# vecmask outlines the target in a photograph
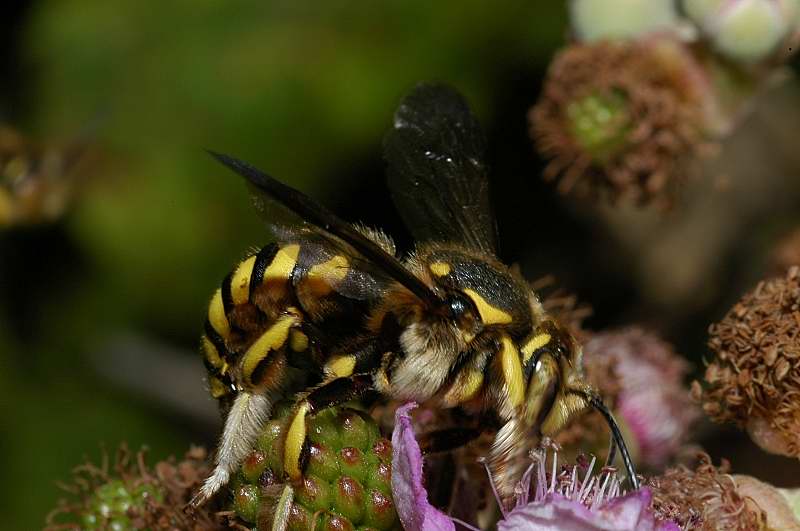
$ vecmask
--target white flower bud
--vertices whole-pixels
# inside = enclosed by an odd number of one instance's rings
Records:
[[[572,0],[570,4],[571,23],[576,37],[581,41],[589,42],[605,39],[631,39],[651,32],[674,29],[678,26],[679,18],[673,0]]]
[[[800,7],[800,0],[683,0],[683,8],[687,15],[701,30],[719,53],[733,60],[748,63],[760,61],[770,56],[794,28]]]

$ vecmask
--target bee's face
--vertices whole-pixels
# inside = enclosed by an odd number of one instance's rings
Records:
[[[551,320],[546,320],[540,324],[534,332],[523,344],[521,349],[527,385],[523,417],[526,424],[531,427],[537,426],[542,435],[553,435],[579,412],[589,407],[587,393],[593,392],[583,379],[582,366],[582,349],[569,332],[560,324]]]

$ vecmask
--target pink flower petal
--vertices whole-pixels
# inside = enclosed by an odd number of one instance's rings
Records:
[[[423,485],[422,458],[421,452],[415,437],[409,412],[418,406],[412,402],[399,407],[395,414],[395,426],[392,438],[393,451],[392,468],[392,489],[394,504],[405,531],[455,531],[455,524],[448,516],[431,505],[428,501],[427,492]]]
[[[676,524],[656,522],[649,508],[651,493],[645,488],[622,497],[613,499],[595,509],[590,509],[581,503],[569,499],[557,494],[550,494],[543,500],[529,503],[512,511],[507,518],[498,524],[498,531],[633,531],[680,531]]]

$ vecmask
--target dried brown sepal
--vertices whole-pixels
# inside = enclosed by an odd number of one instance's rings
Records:
[[[704,410],[714,422],[729,422],[748,429],[755,441],[768,451],[793,456],[800,456],[800,268],[792,267],[783,277],[761,282],[738,302],[719,323],[712,324],[709,329],[709,346],[715,356],[707,364],[704,386],[696,382],[693,386],[693,397],[702,403]]]
[[[118,479],[131,492],[143,487],[150,487],[161,496],[147,498],[142,506],[132,506],[126,514],[134,529],[211,531],[229,528],[217,506],[212,503],[198,509],[189,509],[188,504],[193,495],[211,471],[206,449],[192,446],[180,462],[173,458],[158,462],[152,469],[145,463],[145,449],[134,453],[123,444],[117,452],[112,466],[106,453],[100,466],[88,462],[75,468],[71,483],[62,485],[63,489],[70,493],[70,500],[62,499],[57,507],[46,518],[45,531],[68,530],[78,530],[84,528],[79,523],[89,508],[93,494],[101,486]]]
[[[739,491],[735,480],[729,473],[730,465],[723,460],[720,467],[713,466],[710,457],[701,453],[698,457],[698,463],[694,470],[684,466],[669,469],[663,474],[648,480],[647,485],[654,495],[650,505],[658,520],[670,520],[676,523],[683,529],[710,531],[723,529],[733,531],[767,530],[767,514],[750,498]]]
[[[609,194],[612,198],[627,199],[640,203],[655,202],[668,206],[677,187],[686,180],[692,159],[709,147],[704,132],[705,103],[708,99],[708,90],[695,60],[683,44],[667,38],[627,42],[603,42],[588,44],[572,44],[556,56],[550,67],[540,100],[529,112],[530,134],[539,152],[550,161],[545,171],[546,180],[559,180],[558,190],[563,193],[574,191],[582,195]],[[602,156],[588,151],[575,136],[568,114],[570,104],[593,96],[623,101],[628,128],[619,127],[615,134],[623,136],[603,151]]]

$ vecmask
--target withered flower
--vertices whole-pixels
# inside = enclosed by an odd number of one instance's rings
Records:
[[[800,227],[783,236],[772,251],[769,264],[770,270],[778,274],[782,274],[791,267],[800,265]]]
[[[540,100],[529,112],[530,133],[540,153],[550,161],[545,171],[545,179],[559,180],[558,188],[563,194],[572,191],[583,193],[609,192],[612,197],[630,199],[643,203],[651,201],[668,202],[675,188],[686,179],[690,163],[702,150],[705,143],[704,122],[710,113],[711,90],[700,67],[684,44],[670,37],[653,37],[637,41],[573,44],[557,55],[550,67]]]
[[[88,463],[75,468],[71,484],[62,486],[71,494],[70,500],[61,500],[58,507],[48,515],[45,530],[139,529],[162,530],[185,529],[195,531],[207,531],[228,529],[214,512],[217,508],[212,504],[196,510],[186,511],[187,504],[211,470],[206,450],[193,446],[179,463],[172,459],[158,462],[152,469],[146,465],[144,451],[133,453],[124,446],[118,450],[112,467],[106,455],[101,466]]]
[[[714,354],[705,371],[705,386],[693,383],[693,396],[702,402],[704,411],[716,422],[730,422],[747,429],[752,439],[767,451],[788,456],[800,456],[800,267],[791,267],[785,276],[761,282],[738,302],[719,323],[711,325],[709,345]]]
[[[692,405],[688,390],[683,383],[689,368],[685,360],[675,352],[671,346],[654,334],[637,327],[622,330],[591,334],[584,343],[584,366],[588,380],[597,387],[627,432],[635,457],[640,464],[653,468],[661,467],[679,450],[686,439],[691,425],[700,413]],[[603,418],[596,412],[590,411],[556,438],[563,445],[574,449],[588,448],[599,454],[603,453],[609,441]]]
[[[709,456],[701,453],[696,469],[692,470],[684,466],[669,469],[662,475],[649,479],[646,483],[653,493],[651,508],[655,514],[656,518],[670,520],[679,524],[682,529],[713,531],[723,529],[733,531],[744,531],[767,530],[768,514],[746,494],[741,492],[733,476],[729,475],[729,464],[724,460],[720,467],[714,467]]]

